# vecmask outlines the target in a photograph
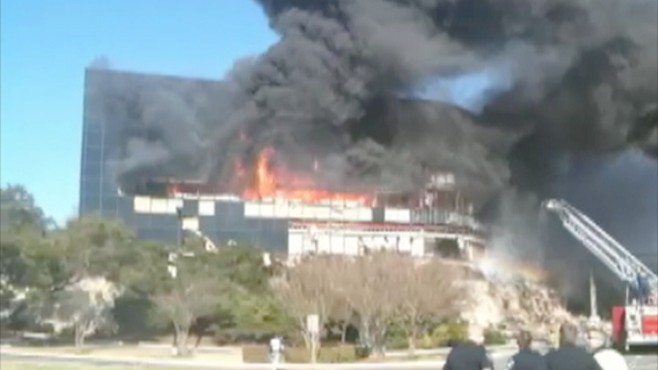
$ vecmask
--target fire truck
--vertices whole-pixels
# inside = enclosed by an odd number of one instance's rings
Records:
[[[560,199],[549,199],[542,204],[544,208],[556,214],[564,227],[610,270],[625,283],[626,291],[624,305],[613,306],[612,315],[612,335],[614,343],[619,348],[628,351],[631,347],[648,346],[658,346],[658,276],[617,241],[597,225],[587,216],[565,201]]]

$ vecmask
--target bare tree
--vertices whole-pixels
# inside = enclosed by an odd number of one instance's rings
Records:
[[[354,310],[341,292],[341,289],[337,287],[331,292],[334,296],[332,300],[328,315],[340,332],[340,339],[342,344],[346,343],[346,338],[348,326],[353,323],[355,317]]]
[[[111,314],[115,299],[119,292],[111,283],[101,278],[88,278],[80,281],[54,294],[53,311],[53,318],[69,323],[73,329],[75,346],[78,350],[82,348],[87,337],[102,331],[112,332],[117,328]]]
[[[295,321],[307,347],[316,349],[311,354],[311,361],[315,362],[320,346],[319,337],[314,337],[306,326],[306,319],[308,315],[315,314],[319,316],[319,327],[323,328],[327,320],[331,307],[335,306],[336,296],[336,268],[339,264],[339,258],[332,256],[307,256],[285,271],[283,275],[273,280],[272,286],[276,294],[284,305],[288,313]]]
[[[173,325],[175,332],[175,339],[174,344],[176,347],[178,355],[183,356],[188,354],[188,341],[190,330],[197,319],[206,315],[210,315],[214,311],[222,298],[217,293],[216,281],[204,280],[200,278],[185,279],[185,282],[178,281],[174,282],[172,287],[155,295],[153,299],[159,312],[165,316]]]
[[[394,272],[400,261],[400,255],[394,252],[376,251],[363,256],[353,258],[350,263],[346,264],[341,274],[337,275],[339,291],[357,314],[359,325],[359,332],[362,342],[376,353],[383,354],[384,348],[384,341],[389,324],[397,312],[399,291],[401,288],[398,282],[399,277],[395,276]]]
[[[457,266],[446,264],[437,259],[421,260],[401,256],[399,261],[391,272],[399,278],[395,281],[398,285],[392,286],[397,292],[396,298],[398,303],[396,319],[403,327],[408,340],[410,355],[414,353],[416,346],[416,340],[420,335],[425,334],[432,323],[450,316],[458,312],[466,303],[468,297],[465,290],[457,283],[464,278],[465,272]]]
[[[175,261],[176,273],[171,275],[160,275],[152,298],[158,311],[174,326],[175,344],[177,354],[181,356],[187,355],[189,351],[187,346],[190,330],[195,322],[202,317],[213,314],[218,306],[224,301],[235,295],[239,288],[233,284],[222,273],[218,259],[222,257],[216,253],[207,252],[197,240],[184,244],[185,252],[179,253]],[[165,264],[156,264],[156,268],[164,270]]]
[[[375,251],[359,257],[331,256],[308,256],[290,268],[273,283],[274,290],[296,322],[308,347],[319,348],[319,343],[312,343],[312,338],[306,327],[306,317],[310,314],[319,314],[321,328],[331,319],[341,323],[342,337],[344,341],[345,331],[352,318],[357,320],[361,342],[377,354],[383,354],[385,337],[391,322],[399,322],[405,329],[411,352],[415,351],[415,339],[427,330],[432,320],[439,320],[456,312],[465,302],[466,296],[463,289],[457,283],[465,274],[456,266],[448,265],[436,260],[422,260],[390,251]]]

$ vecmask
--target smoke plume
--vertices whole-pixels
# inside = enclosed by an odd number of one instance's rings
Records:
[[[658,154],[657,80],[658,50],[658,3],[654,0],[274,0],[258,0],[280,40],[261,55],[238,61],[221,82],[162,80],[156,88],[117,79],[115,89],[122,96],[106,106],[123,126],[123,144],[112,167],[122,188],[129,191],[149,176],[195,178],[215,184],[228,184],[234,175],[234,160],[252,164],[261,148],[272,145],[287,165],[303,171],[319,160],[321,170],[314,174],[324,186],[357,188],[390,187],[402,190],[416,188],[424,182],[428,173],[451,170],[485,216],[488,211],[496,216],[503,232],[497,236],[498,244],[532,244],[533,221],[522,216],[534,214],[540,198],[561,195],[587,211],[596,200],[571,186],[568,177],[592,167],[592,163],[574,166],[583,157],[613,156],[630,148],[641,148],[653,166],[644,173],[656,174],[655,158]],[[544,252],[534,244],[525,251],[532,258],[543,258]],[[511,242],[509,230],[528,229]],[[614,174],[598,180],[607,181],[624,172],[619,167]],[[615,203],[622,199],[610,199],[610,207],[620,209]],[[655,193],[655,185],[640,189]],[[504,206],[495,211],[495,199]],[[491,197],[503,190],[504,197]],[[604,185],[585,181],[595,187]]]
[[[404,188],[418,186],[430,171],[452,171],[482,204],[495,192],[510,185],[535,190],[556,172],[564,152],[609,152],[636,144],[656,153],[656,68],[657,58],[656,1],[637,0],[621,1],[551,0],[391,0],[371,1],[337,0],[325,1],[259,0],[280,40],[259,56],[239,61],[221,83],[190,82],[188,89],[172,89],[165,83],[155,91],[132,85],[123,109],[146,130],[125,130],[126,139],[114,169],[123,188],[128,189],[146,175],[193,177],[220,184],[231,178],[234,157],[249,163],[263,146],[272,145],[290,164],[308,168],[301,158],[318,158],[323,164],[321,172],[330,186],[390,186]],[[460,76],[487,74],[490,86],[475,97],[471,106],[460,104],[456,96],[441,98],[425,91],[439,81],[467,84]],[[420,102],[411,97],[440,100],[444,102]],[[467,107],[471,112],[449,105]],[[237,140],[243,134],[249,140]]]

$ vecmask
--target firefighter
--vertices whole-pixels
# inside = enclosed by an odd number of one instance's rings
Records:
[[[611,340],[605,333],[598,331],[590,331],[588,337],[588,343],[590,351],[593,353],[595,359],[601,368],[603,370],[629,370],[629,366],[623,356],[611,346]]]
[[[648,281],[646,276],[638,274],[637,279],[638,295],[638,299],[641,304],[648,304],[651,297],[651,287]]]
[[[469,331],[468,340],[462,343],[456,344],[451,350],[446,360],[443,370],[494,370],[493,364],[487,353],[486,349],[482,344],[484,341],[484,337],[482,332],[471,328]]]
[[[579,331],[576,326],[567,323],[562,325],[560,329],[559,348],[548,353],[545,357],[548,370],[603,370],[591,354],[584,348],[577,346]]]
[[[537,352],[531,349],[532,341],[532,335],[527,331],[523,330],[518,333],[516,340],[520,351],[510,359],[507,364],[507,370],[546,370],[546,362],[543,356]]]

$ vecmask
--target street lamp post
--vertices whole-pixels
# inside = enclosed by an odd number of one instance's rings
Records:
[[[177,219],[178,220],[177,227],[177,240],[176,244],[175,251],[169,253],[170,269],[170,273],[173,279],[176,280],[178,276],[177,271],[177,260],[181,252],[183,242],[182,237],[183,222],[182,207],[178,206],[176,209]],[[172,346],[172,355],[179,355],[178,346],[178,337],[175,331]]]
[[[177,218],[178,222],[177,227],[177,244],[179,250],[182,246],[182,234],[183,222],[182,207],[178,206],[176,209]]]
[[[168,259],[168,269],[171,276],[175,279],[178,277],[177,270],[176,261],[181,252],[183,242],[182,237],[183,222],[182,208],[177,206],[176,211],[178,223],[177,224],[177,239],[176,243],[175,250],[169,252]]]

